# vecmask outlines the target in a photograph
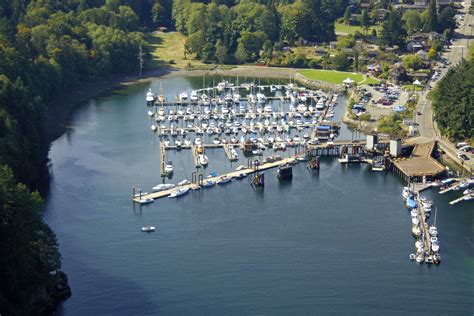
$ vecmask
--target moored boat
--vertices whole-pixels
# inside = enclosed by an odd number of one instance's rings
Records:
[[[187,187],[183,188],[179,188],[175,190],[172,192],[171,193],[169,197],[172,198],[176,198],[185,194],[189,192],[189,188]]]
[[[153,226],[143,226],[141,230],[142,232],[146,232],[148,233],[153,232],[155,231],[155,227]]]

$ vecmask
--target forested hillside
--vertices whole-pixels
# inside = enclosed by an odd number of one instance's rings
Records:
[[[433,107],[435,114],[435,118],[439,128],[444,135],[454,140],[458,141],[468,139],[474,139],[474,59],[468,61],[464,61],[460,64],[450,69],[446,75],[439,83],[433,94]]]
[[[60,267],[60,258],[54,233],[42,222],[41,199],[37,194],[29,193],[27,187],[17,184],[18,180],[31,187],[46,170],[48,143],[42,125],[49,100],[66,88],[73,89],[75,84],[81,81],[99,78],[104,75],[138,70],[138,56],[140,45],[145,50],[146,43],[140,30],[155,24],[152,12],[160,11],[161,18],[167,18],[163,7],[157,9],[155,1],[72,0],[64,1],[42,0],[0,0],[0,262],[0,315],[49,313],[56,303],[69,293],[62,273],[49,274]]]
[[[176,28],[179,32],[188,35],[187,50],[191,53],[196,53],[197,57],[206,62],[233,63],[240,63],[256,61],[261,50],[270,55],[274,45],[299,40],[314,42],[326,42],[335,39],[334,23],[337,18],[342,16],[348,4],[349,0],[302,0],[292,1],[280,0],[272,1],[268,0],[258,1],[251,0],[235,1],[214,1],[210,3],[206,1],[174,0],[173,4],[172,13]]]

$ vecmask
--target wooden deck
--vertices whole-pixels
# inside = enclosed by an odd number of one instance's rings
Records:
[[[396,168],[400,170],[406,177],[413,177],[434,176],[438,175],[445,171],[445,167],[436,160],[431,156],[435,146],[435,142],[428,142],[430,143],[419,144],[415,145],[415,147],[410,158],[404,159],[399,159],[395,160],[394,164]]]

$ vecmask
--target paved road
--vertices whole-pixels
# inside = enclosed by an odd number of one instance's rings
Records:
[[[417,111],[423,113],[420,115],[416,115],[416,121],[419,125],[418,126],[419,135],[428,140],[433,140],[437,139],[441,144],[447,153],[452,159],[456,160],[468,170],[474,170],[474,156],[470,155],[471,159],[468,161],[461,161],[456,155],[457,149],[452,143],[445,139],[442,139],[435,128],[431,103],[426,97],[429,91],[423,91],[420,97],[420,100],[417,106]],[[449,51],[443,54],[447,58],[448,58],[453,66],[458,63],[467,56],[468,48],[472,41],[471,35],[473,35],[474,17],[468,13],[469,8],[473,0],[466,0],[463,11],[464,17],[463,25],[460,25],[460,28],[455,32],[457,33]],[[442,69],[439,79],[446,75],[447,69]],[[435,86],[439,80],[438,80],[432,84]]]

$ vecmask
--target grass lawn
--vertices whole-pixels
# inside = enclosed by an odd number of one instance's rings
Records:
[[[414,91],[414,87],[415,88],[413,84],[409,84],[407,85],[403,85],[402,88],[406,89],[408,91]],[[416,87],[416,91],[421,91],[423,90],[423,86],[417,85]]]
[[[349,34],[353,35],[356,31],[358,31],[362,34],[364,34],[364,31],[362,27],[358,26],[351,25],[347,25],[343,23],[337,23],[336,21],[335,26],[335,31],[338,33],[344,33],[349,35]],[[371,26],[366,33],[370,35],[372,31],[372,29],[376,29],[378,33],[379,32],[380,26]]]
[[[310,69],[306,70],[302,70],[298,72],[310,79],[340,84],[348,77],[355,81],[357,84],[361,84],[378,83],[379,81],[374,78],[368,78],[364,80],[363,74],[328,70],[319,70]]]
[[[170,32],[168,33],[155,33],[147,35],[146,41],[150,44],[152,59],[146,67],[153,68],[157,68],[165,66],[174,66],[178,68],[186,68],[190,63],[192,67],[200,68],[201,67],[209,67],[212,65],[206,65],[198,60],[194,60],[194,56],[188,54],[184,60],[184,45],[186,40],[185,36],[178,32]]]

